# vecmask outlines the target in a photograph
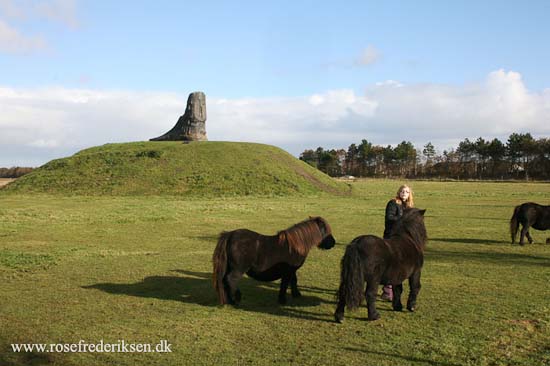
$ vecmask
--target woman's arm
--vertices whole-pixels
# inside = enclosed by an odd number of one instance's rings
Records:
[[[390,201],[389,201],[386,207],[386,211],[385,216],[386,220],[389,221],[394,222],[399,220],[400,218],[398,204],[394,201],[396,200],[392,200]]]

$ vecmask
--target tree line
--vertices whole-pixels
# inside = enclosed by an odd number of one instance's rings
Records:
[[[326,150],[320,146],[315,150],[307,149],[300,154],[300,159],[331,176],[428,178],[433,179],[525,179],[550,180],[550,138],[535,138],[529,133],[512,133],[505,143],[496,138],[488,141],[481,137],[473,142],[467,138],[460,142],[457,147],[438,153],[431,141],[418,150],[410,141],[403,141],[394,147],[376,145],[364,139],[358,144],[352,144],[346,149],[334,149]]]
[[[0,168],[0,178],[18,178],[30,172],[34,169],[30,167],[12,167],[10,168]]]

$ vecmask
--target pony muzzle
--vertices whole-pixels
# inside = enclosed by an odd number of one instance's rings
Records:
[[[326,250],[330,249],[334,247],[336,242],[333,236],[331,235],[326,236],[321,242],[318,247],[321,249],[326,249]]]

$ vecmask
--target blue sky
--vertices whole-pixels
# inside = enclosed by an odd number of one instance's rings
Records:
[[[376,144],[395,144],[405,139],[413,141],[418,147],[431,140],[441,150],[467,137],[498,137],[504,139],[513,131],[529,131],[540,137],[549,135],[550,99],[550,45],[550,1],[348,1],[340,4],[323,1],[89,1],[67,0],[0,0],[0,111],[0,166],[35,165],[102,143],[145,140],[168,131],[183,112],[188,93],[201,89],[207,96],[207,131],[211,140],[255,141],[277,145],[297,155],[307,147],[346,147],[365,138]]]

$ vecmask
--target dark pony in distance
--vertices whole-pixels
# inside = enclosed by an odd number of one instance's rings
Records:
[[[530,244],[534,242],[529,232],[529,228],[532,227],[538,230],[545,230],[550,229],[550,206],[544,206],[531,202],[527,202],[515,207],[514,212],[510,221],[510,229],[512,241],[514,245],[520,222],[522,227],[519,244],[523,246],[524,244],[524,237],[526,236]]]
[[[269,282],[281,279],[278,301],[282,304],[286,304],[286,292],[290,283],[292,296],[297,297],[301,296],[297,286],[296,272],[303,264],[311,248],[316,246],[322,249],[330,249],[336,244],[330,226],[326,220],[320,217],[312,217],[272,236],[266,236],[250,230],[242,229],[221,233],[213,255],[213,281],[219,300],[221,304],[238,304],[241,299],[241,293],[237,286],[238,282],[245,273],[256,280]]]
[[[427,234],[424,222],[424,214],[426,210],[421,210],[414,208],[409,208],[404,210],[402,218],[395,224],[391,231],[390,238],[386,240],[372,235],[365,235],[355,238],[346,248],[345,254],[341,261],[341,277],[339,289],[337,293],[337,308],[334,315],[337,322],[343,322],[345,307],[351,310],[358,308],[362,302],[363,296],[366,297],[368,312],[368,320],[375,320],[380,318],[375,305],[377,292],[379,285],[393,285],[393,299],[392,306],[395,311],[402,311],[401,295],[403,290],[402,283],[405,279],[409,280],[410,291],[406,307],[410,311],[414,311],[416,307],[416,299],[421,286],[420,282],[421,270],[423,265],[425,245],[427,241]]]

